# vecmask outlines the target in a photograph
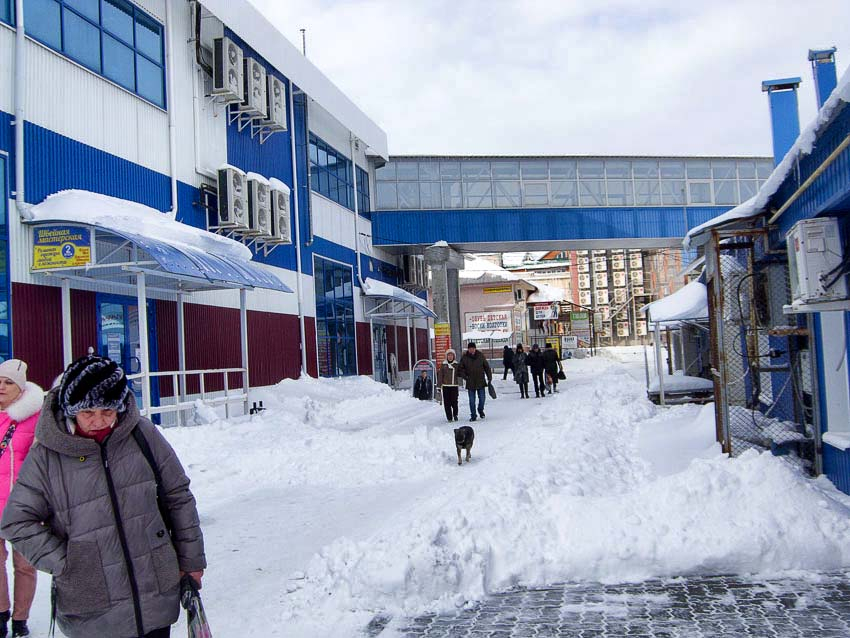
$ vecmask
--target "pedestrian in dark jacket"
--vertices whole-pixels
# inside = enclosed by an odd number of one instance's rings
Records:
[[[466,354],[462,356],[459,364],[458,373],[465,383],[467,389],[471,415],[470,421],[476,421],[477,417],[485,419],[484,407],[486,399],[487,389],[492,381],[492,372],[488,362],[482,353],[478,351],[474,342],[469,342]],[[476,416],[476,395],[478,400]]]
[[[448,349],[446,352],[446,357],[437,375],[437,385],[441,393],[443,405],[448,422],[458,421],[458,408],[459,386],[458,363],[456,360],[456,354],[454,349]]]
[[[503,367],[504,365],[503,381],[507,379],[507,375],[509,370],[513,372],[515,370],[514,365],[514,351],[506,344],[503,351]]]
[[[545,396],[545,392],[544,373],[545,363],[543,358],[543,354],[540,350],[539,346],[536,342],[527,356],[527,363],[531,372],[536,397],[540,398]]]
[[[36,429],[37,444],[33,446],[3,513],[0,533],[39,570],[53,574],[56,619],[63,634],[70,638],[166,638],[179,615],[181,574],[188,574],[200,585],[206,561],[195,500],[189,488],[189,481],[173,449],[150,421],[140,415],[123,371],[114,361],[92,355],[73,362],[65,372],[61,385],[49,392]],[[161,476],[162,503],[158,503],[153,463]],[[143,451],[143,441],[150,450],[150,462]],[[170,518],[170,535],[164,518]]]
[[[528,391],[528,386],[529,376],[527,364],[527,353],[525,353],[522,344],[518,344],[514,360],[514,379],[520,388],[521,394],[521,398],[529,398]]]
[[[543,355],[545,372],[551,380],[551,386],[550,395],[553,391],[557,393],[558,375],[561,369],[560,357],[557,351],[553,347],[551,343],[547,343]]]
[[[419,378],[416,379],[413,391],[414,396],[421,400],[428,400],[432,399],[433,393],[433,385],[427,371],[423,370]]]

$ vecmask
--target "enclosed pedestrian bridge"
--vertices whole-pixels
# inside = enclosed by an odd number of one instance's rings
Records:
[[[619,248],[656,248],[679,246],[687,231],[752,197],[774,168],[772,157],[698,157],[480,156],[394,156],[376,173],[377,206],[372,215],[373,244],[395,253],[421,252],[422,248],[443,239],[462,252],[508,252],[546,249]]]

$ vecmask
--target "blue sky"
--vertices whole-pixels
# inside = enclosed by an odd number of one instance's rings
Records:
[[[795,75],[804,78],[799,97],[802,125],[815,116],[814,86],[806,57],[808,48],[837,46],[839,75],[850,65],[850,1],[730,0],[679,2],[664,0],[453,0],[325,0],[252,0],[289,39],[300,46],[300,28],[307,28],[307,55],[388,133],[391,154],[771,154],[767,98],[760,90],[761,80]]]

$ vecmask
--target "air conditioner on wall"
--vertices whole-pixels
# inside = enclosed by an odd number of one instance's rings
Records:
[[[277,182],[272,182],[271,196],[272,226],[272,230],[271,234],[273,239],[281,243],[291,243],[290,220],[290,191],[289,187],[282,183]]]
[[[798,221],[786,235],[792,301],[790,312],[810,303],[814,306],[807,311],[818,311],[817,305],[837,301],[840,307],[848,295],[844,257],[838,220],[834,218],[814,218]]]
[[[608,284],[608,278],[607,273],[596,273],[595,278],[595,284],[597,288],[607,288]]]
[[[607,289],[597,289],[596,294],[596,300],[597,304],[609,304],[609,294]]]
[[[617,322],[617,337],[628,337],[630,334],[630,330],[629,323],[625,322]]]
[[[259,61],[249,57],[244,57],[244,98],[242,104],[241,111],[248,114],[263,118],[267,117],[267,71]]]
[[[219,227],[242,228],[247,227],[248,209],[248,191],[246,174],[233,167],[223,167],[218,172],[218,223]]]
[[[262,124],[272,130],[283,131],[287,130],[286,115],[286,96],[285,85],[281,79],[273,75],[267,75],[267,119],[262,120]]]
[[[626,303],[627,299],[627,292],[625,288],[614,289],[614,302],[617,304],[622,304]]]
[[[623,270],[625,266],[625,260],[623,256],[613,256],[612,259],[612,268],[615,270]]]
[[[248,179],[248,227],[252,232],[261,235],[272,236],[272,224],[271,195],[269,183],[264,179],[249,174]]]
[[[630,273],[631,283],[634,285],[643,284],[643,280],[644,276],[643,271],[635,270]]]
[[[581,291],[579,294],[579,304],[588,307],[592,304],[591,293],[588,289],[588,291]]]
[[[615,287],[624,287],[626,284],[626,273],[624,272],[618,271],[613,273],[613,283]]]
[[[578,284],[579,288],[583,289],[587,289],[591,287],[590,274],[578,274]]]
[[[244,90],[243,81],[243,50],[227,37],[214,39],[213,87],[211,93],[220,98],[226,103],[235,103],[242,102]]]

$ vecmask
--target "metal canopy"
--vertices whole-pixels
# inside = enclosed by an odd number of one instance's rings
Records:
[[[363,283],[362,290],[365,297],[384,301],[374,308],[365,312],[367,316],[374,317],[399,318],[421,316],[427,318],[436,319],[437,315],[429,308],[422,299],[402,289],[387,283],[378,281],[368,277]]]

